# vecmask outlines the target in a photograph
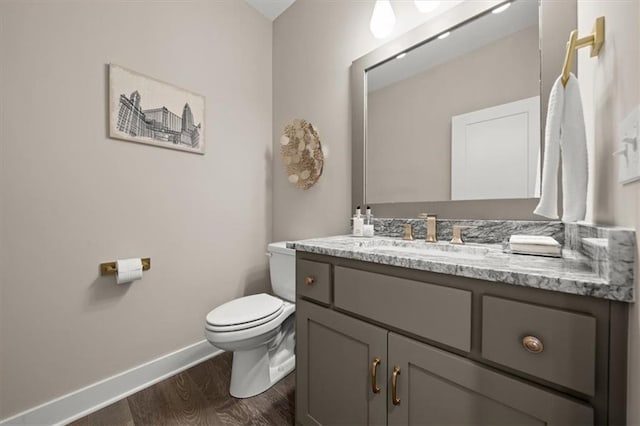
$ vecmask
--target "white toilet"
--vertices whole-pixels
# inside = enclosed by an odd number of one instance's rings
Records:
[[[206,317],[205,335],[208,341],[216,347],[228,351],[233,351],[233,360],[231,376],[230,395],[239,398],[247,398],[264,392],[293,370],[295,366],[295,324],[294,320],[295,304],[295,250],[287,248],[285,242],[268,244],[268,254],[270,258],[270,273],[273,292],[278,298],[265,293],[238,298],[213,309]]]

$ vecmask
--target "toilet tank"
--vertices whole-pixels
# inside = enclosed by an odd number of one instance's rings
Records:
[[[272,288],[275,295],[291,302],[295,302],[295,249],[286,248],[286,242],[269,243],[267,250],[268,251],[271,282]]]

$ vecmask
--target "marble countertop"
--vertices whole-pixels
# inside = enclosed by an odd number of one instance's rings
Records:
[[[414,269],[548,290],[626,302],[634,301],[633,282],[615,284],[602,277],[591,259],[576,251],[564,249],[562,258],[557,258],[512,254],[505,252],[500,244],[466,244],[462,246],[451,245],[447,242],[429,243],[422,240],[404,241],[399,238],[378,236],[369,238],[346,235],[320,238],[289,242],[287,246],[300,251]]]

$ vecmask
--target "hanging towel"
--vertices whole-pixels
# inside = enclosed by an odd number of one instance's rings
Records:
[[[562,157],[563,222],[573,222],[585,219],[588,176],[588,166],[585,125],[579,85],[576,77],[571,73],[566,87],[562,85],[561,76],[555,81],[550,94],[545,133],[545,148],[542,178],[542,195],[534,213],[543,216],[554,219],[558,219],[557,204],[558,189],[557,187],[559,162]]]

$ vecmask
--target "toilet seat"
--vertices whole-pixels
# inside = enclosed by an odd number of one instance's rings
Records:
[[[279,327],[289,316],[295,312],[295,304],[284,301],[284,306],[278,315],[274,318],[261,324],[233,331],[228,328],[220,327],[222,331],[211,329],[218,327],[207,324],[205,326],[205,335],[210,342],[215,346],[225,350],[224,345],[231,343],[236,344],[242,341],[248,341],[254,339],[268,339],[277,333]]]
[[[227,332],[243,330],[255,327],[269,322],[278,317],[284,309],[284,302],[280,299],[264,293],[235,299],[216,308],[209,313],[206,318],[206,329],[211,331],[220,332]]]
[[[229,325],[213,325],[207,322],[206,329],[211,331],[224,332],[237,331],[255,327],[266,323],[278,317],[282,312],[284,308],[282,305],[279,310],[268,316],[244,323]]]

